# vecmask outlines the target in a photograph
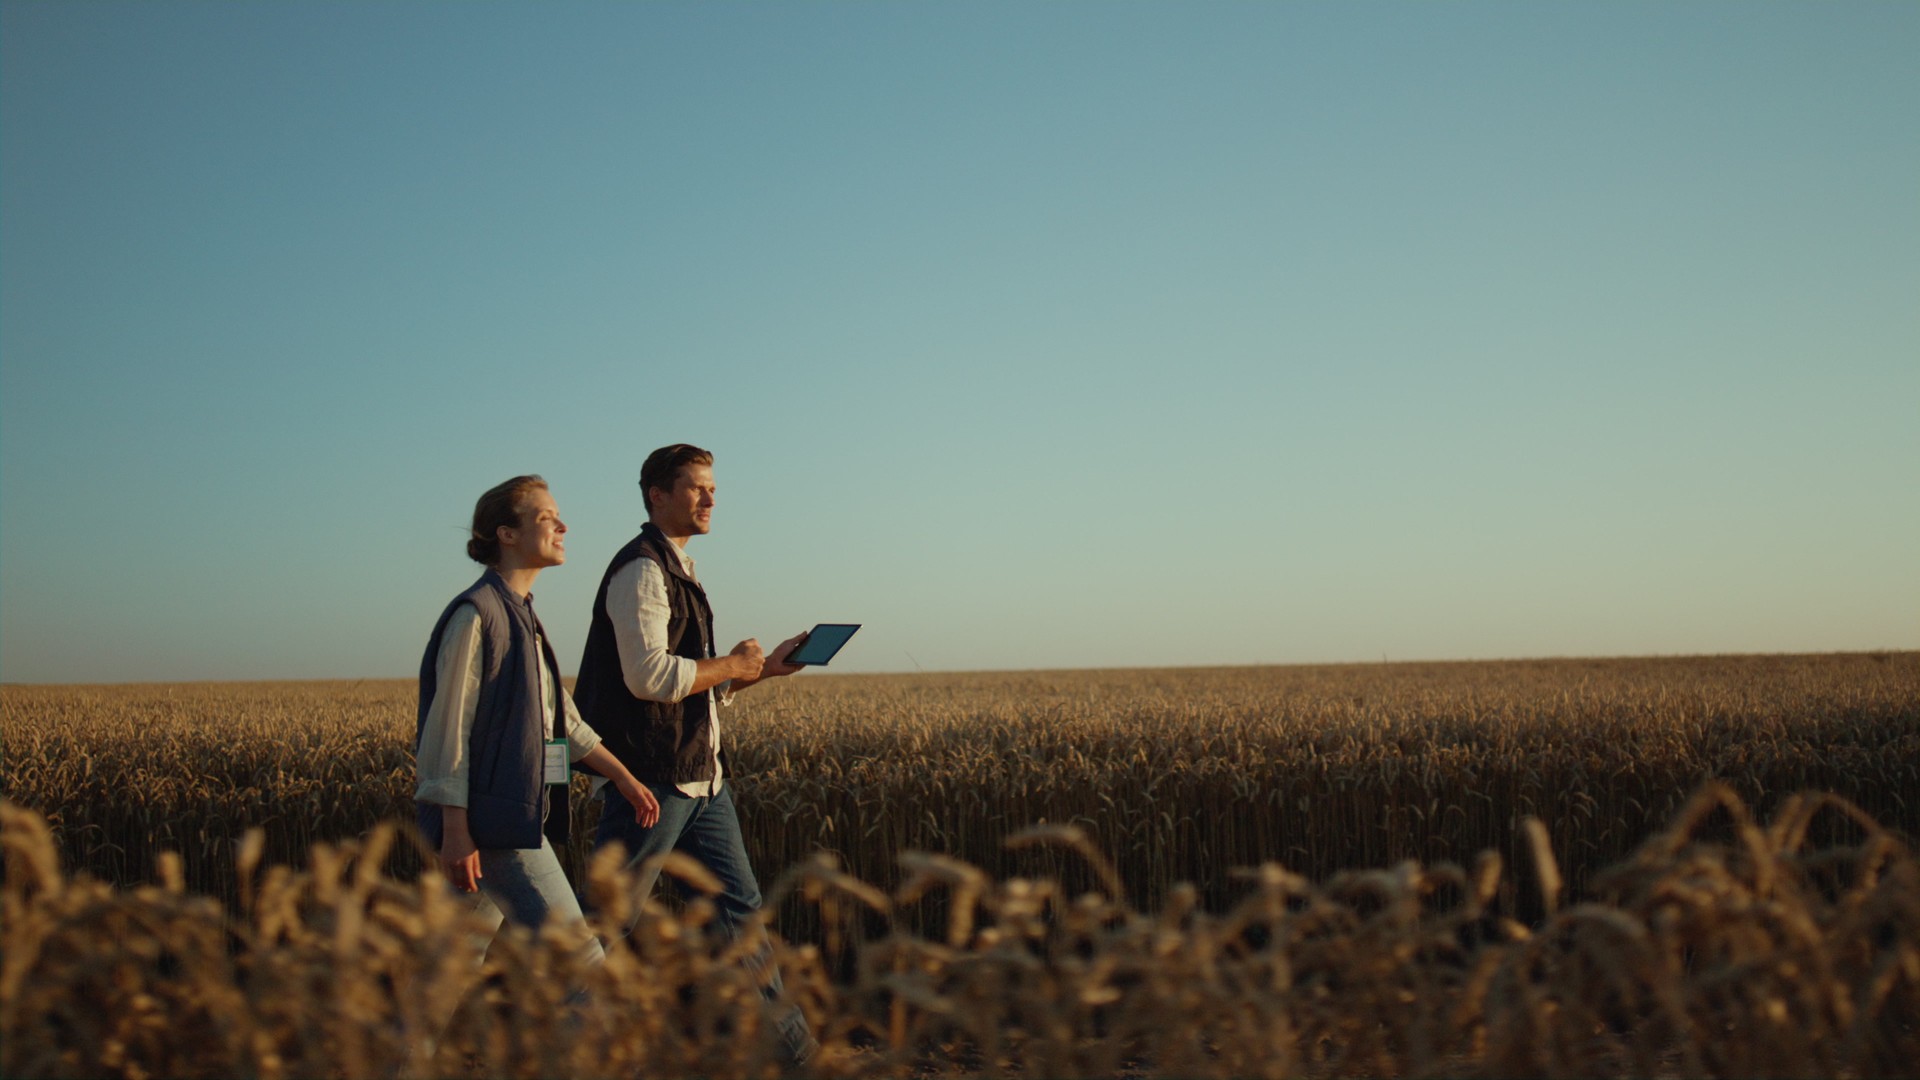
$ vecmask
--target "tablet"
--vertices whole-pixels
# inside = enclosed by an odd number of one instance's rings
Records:
[[[785,658],[786,663],[800,665],[826,665],[854,634],[862,624],[818,624],[810,631],[806,641]]]

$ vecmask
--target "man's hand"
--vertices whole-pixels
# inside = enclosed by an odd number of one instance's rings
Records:
[[[749,638],[738,643],[731,651],[730,656],[735,657],[733,679],[735,683],[752,682],[760,678],[765,659],[762,649],[756,639]]]
[[[760,674],[763,679],[790,675],[802,670],[806,665],[786,663],[786,658],[807,641],[810,632],[803,632],[782,642],[767,659]]]
[[[810,633],[804,632],[782,642],[771,655],[764,660],[757,677],[749,679],[736,678],[731,681],[731,691],[737,693],[765,679],[795,674],[807,665],[789,664],[785,658],[806,641]]]
[[[465,807],[443,807],[443,840],[437,856],[441,872],[462,892],[476,892],[482,874],[478,853],[469,831]]]

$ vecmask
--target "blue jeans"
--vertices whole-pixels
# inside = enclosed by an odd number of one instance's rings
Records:
[[[648,867],[648,859],[676,849],[697,860],[720,880],[721,890],[714,898],[717,929],[729,939],[737,938],[746,922],[760,907],[763,900],[748,858],[729,784],[723,782],[716,796],[689,797],[672,785],[648,785],[660,806],[660,821],[651,828],[636,823],[632,806],[609,785],[602,790],[603,808],[594,841],[595,850],[618,842],[627,851],[626,869],[637,876],[638,899],[650,895],[658,875],[658,866]],[[789,1064],[805,1063],[818,1047],[800,1008],[790,1004],[774,1022]],[[755,929],[761,945],[744,961],[769,1001],[779,1000],[785,988],[763,930]],[[623,932],[631,933],[639,918],[639,904]]]
[[[469,895],[474,911],[488,921],[494,932],[509,917],[515,924],[537,930],[549,920],[565,925],[581,923],[583,916],[580,904],[549,842],[543,837],[539,849],[483,849],[479,851],[481,874],[478,891]],[[580,957],[590,965],[603,961],[605,952],[598,940],[588,933]]]

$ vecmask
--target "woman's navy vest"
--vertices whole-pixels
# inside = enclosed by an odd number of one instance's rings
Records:
[[[468,744],[468,825],[475,847],[481,849],[539,849],[550,797],[543,779],[544,743],[549,736],[538,666],[544,662],[559,694],[558,667],[529,597],[518,597],[491,568],[476,583],[451,601],[433,629],[422,661],[415,751],[436,691],[438,653],[445,628],[456,608],[471,603],[479,614],[481,637],[481,675],[478,705]],[[429,844],[437,849],[442,841],[441,806],[423,802],[417,805],[419,825]],[[557,818],[556,844],[565,843],[565,805]],[[563,708],[556,710],[553,737],[564,737]]]
[[[703,588],[683,571],[679,558],[667,549],[673,542],[652,522],[614,556],[600,582],[573,699],[584,720],[598,733],[611,753],[639,780],[654,784],[679,784],[712,779],[710,694],[703,691],[676,702],[657,702],[636,697],[627,687],[612,623],[606,608],[607,589],[614,575],[625,565],[643,557],[655,561],[663,570],[670,611],[666,649],[677,657],[699,660],[715,655],[711,610]],[[731,765],[723,751],[721,768],[731,774]]]

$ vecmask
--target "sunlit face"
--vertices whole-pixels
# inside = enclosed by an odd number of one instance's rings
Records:
[[[656,488],[651,491],[653,522],[669,536],[686,536],[707,534],[710,530],[716,490],[710,465],[691,464],[682,467],[671,490]]]
[[[568,530],[564,522],[560,519],[555,501],[546,488],[534,488],[522,499],[520,510],[520,526],[516,528],[502,527],[497,530],[502,552],[502,564],[523,568],[540,568],[562,565],[565,560],[564,537]]]

